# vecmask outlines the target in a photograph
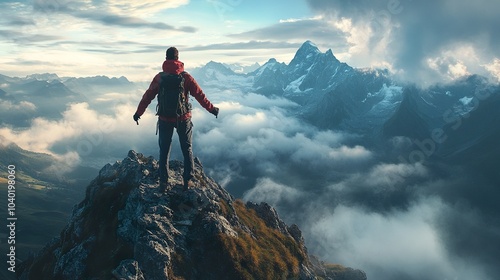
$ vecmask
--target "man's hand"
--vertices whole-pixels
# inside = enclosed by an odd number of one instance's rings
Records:
[[[216,119],[219,113],[219,109],[218,107],[214,107],[210,112],[212,114],[216,116]]]
[[[133,118],[135,122],[136,120],[137,125],[139,125],[138,120],[141,118],[136,114],[134,114]]]

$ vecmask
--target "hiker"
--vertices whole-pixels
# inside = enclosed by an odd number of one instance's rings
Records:
[[[148,89],[144,94],[133,117],[134,121],[138,121],[152,100],[158,95],[158,114],[157,132],[159,132],[159,146],[160,150],[159,165],[159,175],[160,191],[163,192],[167,188],[168,182],[168,164],[171,145],[174,128],[176,128],[180,143],[184,159],[184,170],[183,177],[185,190],[193,187],[194,166],[192,146],[192,131],[193,125],[191,121],[191,105],[189,102],[189,95],[194,96],[201,106],[209,112],[217,117],[219,112],[219,108],[215,107],[206,97],[202,90],[193,77],[188,73],[184,71],[184,63],[179,60],[178,51],[175,47],[169,47],[166,52],[166,59],[162,65],[163,72],[158,73],[153,79]],[[158,92],[165,88],[172,89],[179,91],[175,98],[179,97],[179,104],[176,106],[177,99],[171,100],[164,105],[165,101],[159,97],[164,95]],[[174,114],[170,111],[161,109],[163,107],[174,107]]]

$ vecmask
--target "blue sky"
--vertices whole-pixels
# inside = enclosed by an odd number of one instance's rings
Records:
[[[149,80],[152,75],[159,70],[166,48],[173,45],[179,48],[180,56],[188,69],[202,65],[212,60],[220,62],[245,64],[264,63],[271,57],[288,64],[298,47],[306,40],[311,40],[323,51],[331,49],[337,58],[355,67],[380,67],[389,69],[403,78],[426,82],[447,81],[476,73],[500,79],[500,37],[496,27],[500,22],[495,12],[500,10],[500,1],[480,0],[473,2],[462,0],[413,1],[409,0],[344,1],[336,0],[257,1],[241,0],[148,0],[136,2],[121,0],[29,0],[25,1],[0,1],[0,62],[2,75],[23,76],[33,73],[49,72],[64,76],[92,76],[96,75],[123,76],[136,81]]]

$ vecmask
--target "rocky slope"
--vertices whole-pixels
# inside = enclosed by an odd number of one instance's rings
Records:
[[[245,279],[347,279],[351,280],[366,279],[364,272],[336,265],[326,265],[315,258],[309,257],[300,230],[296,225],[288,226],[279,218],[275,210],[266,203],[257,204],[236,200],[213,180],[205,175],[200,162],[196,159],[196,188],[185,191],[182,186],[182,163],[172,161],[170,173],[174,181],[165,193],[158,192],[157,173],[157,160],[131,151],[123,161],[105,165],[87,188],[86,198],[74,208],[70,221],[59,237],[52,240],[41,252],[22,263],[18,273],[19,279]]]

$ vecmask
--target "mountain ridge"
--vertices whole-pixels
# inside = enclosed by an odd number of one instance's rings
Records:
[[[158,193],[157,162],[153,157],[146,157],[131,150],[123,161],[105,165],[94,180],[88,186],[85,199],[75,206],[70,221],[59,237],[54,239],[38,254],[23,263],[18,271],[19,279],[100,279],[218,279],[336,279],[362,280],[367,278],[364,272],[340,266],[327,266],[314,258],[309,258],[300,230],[296,225],[288,226],[280,220],[276,211],[266,203],[258,204],[236,200],[213,180],[204,174],[202,164],[196,159],[195,189],[182,190],[182,162],[172,161],[171,170],[173,181],[166,193]]]
[[[354,68],[338,60],[330,49],[322,53],[312,41],[307,41],[302,44],[289,64],[279,62],[273,57],[256,70],[245,75],[227,72],[218,72],[212,67],[210,81],[205,85],[224,84],[224,89],[238,87],[270,97],[283,97],[300,105],[292,114],[322,129],[344,130],[366,136],[367,144],[371,145],[395,137],[407,137],[412,141],[421,141],[428,138],[432,129],[444,129],[458,120],[468,118],[469,113],[474,112],[473,104],[465,104],[465,101],[477,101],[476,96],[496,96],[500,94],[500,86],[489,82],[486,78],[475,74],[463,77],[452,82],[434,84],[424,88],[414,84],[400,82],[386,69]],[[202,67],[193,72],[195,77],[205,77]],[[417,125],[419,132],[412,132],[413,125]],[[201,78],[202,87],[205,80]],[[405,116],[400,120],[399,115]]]

